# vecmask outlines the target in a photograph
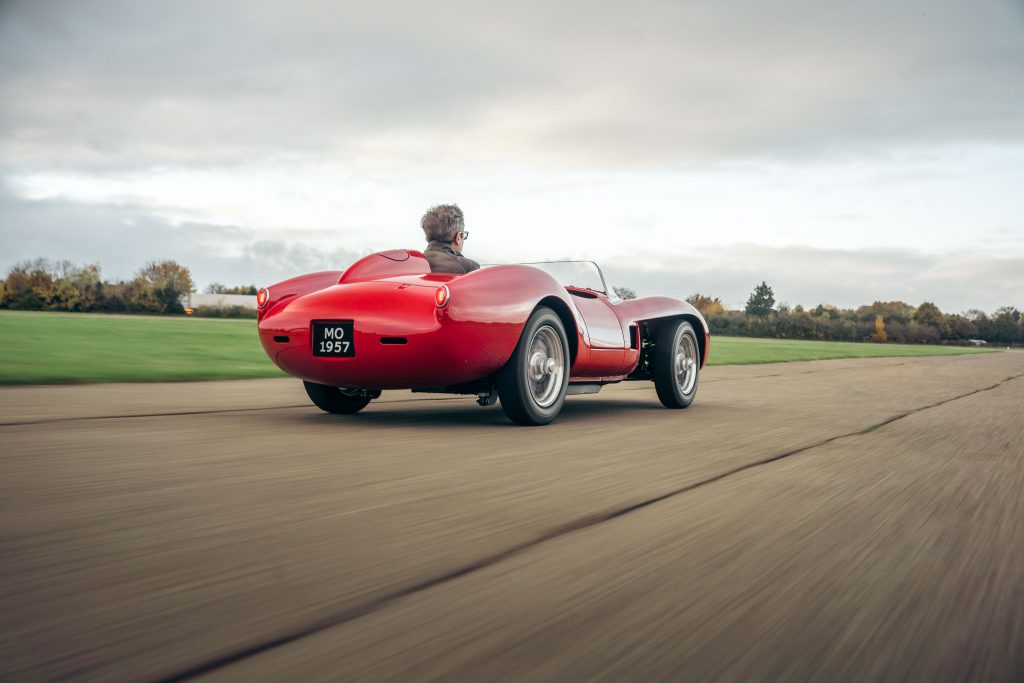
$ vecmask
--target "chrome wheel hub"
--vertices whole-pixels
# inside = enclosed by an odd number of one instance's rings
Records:
[[[555,329],[547,324],[538,329],[531,340],[526,373],[527,384],[534,400],[540,408],[550,407],[556,400],[560,392],[565,371],[565,355],[560,338]]]
[[[677,337],[674,361],[674,373],[677,385],[681,393],[685,395],[692,392],[697,380],[699,354],[694,340],[688,335],[682,333]]]

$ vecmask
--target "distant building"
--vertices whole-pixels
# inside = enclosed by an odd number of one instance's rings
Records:
[[[987,345],[987,343],[985,340],[977,339],[969,339],[968,342],[972,345],[976,346],[980,346]]]
[[[211,294],[191,293],[182,297],[182,304],[185,308],[210,307],[222,307],[241,306],[246,308],[257,309],[256,296],[252,295],[226,294]]]

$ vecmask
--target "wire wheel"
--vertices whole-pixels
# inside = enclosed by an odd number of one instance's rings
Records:
[[[690,323],[682,320],[667,320],[662,323],[657,334],[653,357],[653,379],[658,396],[663,405],[668,408],[687,408],[695,398],[699,380],[700,360],[700,351],[695,331]]]
[[[542,306],[535,310],[525,324],[516,348],[507,362],[495,375],[495,384],[503,411],[512,421],[522,425],[542,425],[551,422],[559,413],[563,405],[568,385],[570,358],[568,340],[563,322],[552,309]]]
[[[699,357],[695,341],[692,336],[680,333],[676,338],[676,350],[674,364],[676,380],[680,393],[686,395],[692,392],[697,380]]]
[[[529,347],[529,360],[524,369],[527,376],[527,384],[534,400],[539,407],[548,408],[559,398],[564,372],[565,358],[561,340],[556,330],[549,325],[542,325],[534,334]]]

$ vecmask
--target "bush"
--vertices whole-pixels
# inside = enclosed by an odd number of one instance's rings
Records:
[[[228,287],[220,283],[214,282],[207,286],[205,292],[209,294],[225,294],[256,295],[259,291],[255,285],[245,285],[232,287]],[[622,296],[623,299],[630,298],[635,298],[635,294],[631,297]],[[620,288],[615,288],[617,292]]]
[[[240,318],[257,319],[257,309],[236,305],[230,306],[199,306],[193,309],[192,315],[199,317],[220,318]]]
[[[695,293],[685,299],[692,305],[706,318],[710,316],[724,314],[725,308],[721,301],[718,297],[711,297],[699,293]]]
[[[46,293],[53,287],[53,279],[50,274],[48,261],[41,259],[35,261],[18,263],[10,270],[6,279],[6,288],[5,301],[9,308],[24,310],[45,310],[47,306],[47,298]]]

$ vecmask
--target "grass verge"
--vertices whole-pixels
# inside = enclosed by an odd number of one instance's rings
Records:
[[[991,350],[970,347],[863,343],[730,337],[713,337],[708,365],[728,365],[853,358],[940,356],[991,352]]]
[[[0,384],[37,384],[198,380],[273,377],[285,376],[267,358],[258,342],[254,320],[0,311]],[[709,365],[768,363],[773,362],[846,358],[943,355],[985,352],[973,348],[714,337]]]

